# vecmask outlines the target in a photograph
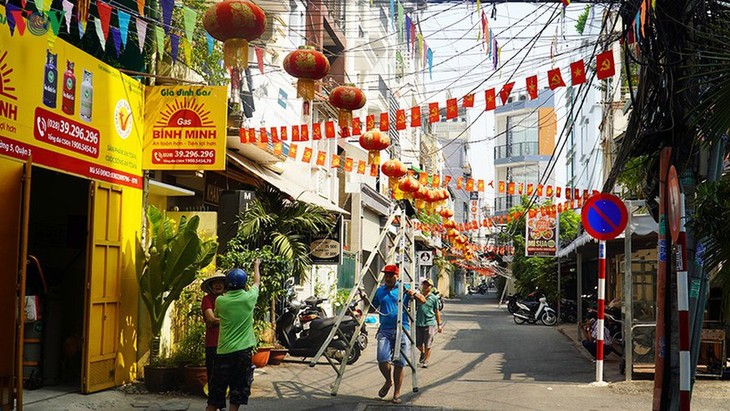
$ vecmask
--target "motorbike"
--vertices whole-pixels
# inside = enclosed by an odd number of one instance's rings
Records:
[[[513,314],[513,318],[516,324],[522,324],[526,322],[533,324],[540,320],[546,326],[556,325],[557,320],[557,316],[555,312],[548,304],[545,296],[543,295],[539,297],[538,302],[523,302],[517,301],[516,304],[518,309]]]
[[[486,282],[481,282],[479,285],[475,286],[469,286],[468,289],[469,294],[485,294],[487,293],[489,288]]]
[[[528,302],[533,303],[538,301],[538,297],[542,294],[537,290],[527,295],[527,297],[523,299],[520,294],[511,294],[506,297],[507,304],[507,308],[510,313],[513,314],[518,311],[519,308],[517,304],[519,302]]]

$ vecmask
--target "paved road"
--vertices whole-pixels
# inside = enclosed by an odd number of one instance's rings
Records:
[[[594,378],[594,365],[572,341],[554,327],[539,325],[516,325],[505,308],[497,308],[496,294],[467,296],[459,300],[447,300],[445,313],[446,325],[444,333],[437,337],[429,369],[418,369],[419,391],[413,394],[410,372],[406,374],[402,395],[405,409],[511,410],[603,410],[645,410],[651,407],[651,381],[612,384],[607,387],[594,387],[589,384]],[[261,410],[281,409],[294,410],[324,409],[337,410],[373,410],[392,407],[389,402],[381,400],[375,395],[383,382],[375,361],[374,329],[371,331],[371,343],[359,362],[349,368],[336,398],[329,395],[330,385],[335,379],[334,371],[325,363],[313,368],[295,359],[275,367],[269,366],[259,371],[254,384],[253,398],[246,409]],[[147,395],[125,395],[116,390],[88,396],[68,395],[54,399],[50,408],[50,402],[38,402],[27,407],[27,411],[53,409],[94,409],[137,410],[146,402],[155,410],[157,405],[188,405],[191,410],[204,409],[204,400],[192,397],[166,397]],[[693,409],[727,409],[728,384],[723,382],[717,389],[693,400]]]

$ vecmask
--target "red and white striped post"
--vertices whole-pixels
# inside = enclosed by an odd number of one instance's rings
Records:
[[[689,313],[688,294],[687,259],[686,244],[685,213],[685,198],[684,194],[680,194],[680,210],[679,233],[677,241],[677,296],[679,328],[680,392],[680,411],[688,411],[690,408],[690,363]]]
[[[604,344],[605,294],[606,272],[606,240],[599,240],[598,251],[598,273],[597,320],[596,356],[596,379],[595,384],[603,384],[604,352]]]

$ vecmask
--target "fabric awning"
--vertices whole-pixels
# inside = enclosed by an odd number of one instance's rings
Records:
[[[272,171],[235,153],[228,152],[227,155],[229,159],[243,169],[260,178],[293,198],[293,199],[311,204],[317,205],[329,211],[347,215],[350,213],[314,192],[298,185],[287,178],[287,171],[285,170],[280,174]]]

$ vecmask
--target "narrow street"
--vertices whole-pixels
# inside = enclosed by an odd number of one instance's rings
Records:
[[[504,307],[498,308],[496,293],[466,296],[461,299],[447,300],[444,315],[446,322],[444,333],[438,336],[429,369],[419,369],[420,390],[416,393],[411,392],[411,375],[406,371],[401,408],[412,409],[504,410],[539,410],[550,409],[573,410],[607,409],[640,410],[650,409],[652,381],[618,382],[605,387],[589,386],[594,378],[594,365],[575,344],[555,327],[515,324]],[[278,366],[268,366],[257,372],[252,399],[246,409],[261,410],[279,409],[296,410],[320,409],[343,410],[371,410],[394,406],[375,395],[383,382],[375,362],[375,330],[371,329],[369,347],[359,361],[349,368],[336,397],[329,396],[330,384],[336,379],[333,370],[325,363],[312,368],[298,360],[291,359]],[[139,410],[184,409],[203,410],[205,399],[189,396],[165,396],[125,394],[119,391],[108,391],[87,396],[72,394],[37,402],[39,393],[31,391],[26,394],[26,410],[61,410],[92,409]],[[703,381],[694,392],[693,409],[726,409],[727,382]],[[606,370],[617,381],[617,372]]]

